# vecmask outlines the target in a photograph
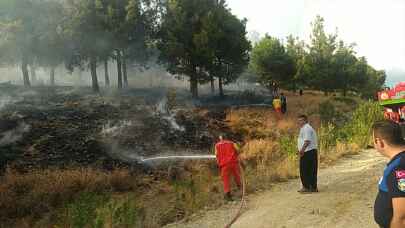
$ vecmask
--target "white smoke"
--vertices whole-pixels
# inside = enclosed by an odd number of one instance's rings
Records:
[[[0,99],[0,110],[1,110],[6,106],[9,104],[13,103],[13,99],[11,97],[7,96],[1,96]]]
[[[38,95],[39,93],[33,90],[29,90],[21,92],[20,96],[25,97],[33,97]]]
[[[170,110],[168,108],[167,99],[165,96],[156,106],[156,112],[163,115],[168,115],[170,114]]]
[[[23,100],[23,98],[19,96],[18,97],[14,97],[6,95],[0,95],[0,111],[4,109],[5,107],[9,105],[14,104]]]
[[[4,146],[7,145],[12,144],[18,141],[22,138],[23,134],[29,131],[31,127],[28,125],[24,123],[20,123],[15,129],[4,132],[1,134],[0,135],[0,146]]]
[[[156,109],[157,114],[163,119],[167,121],[170,124],[171,128],[180,131],[185,131],[185,129],[184,127],[179,125],[176,120],[175,117],[175,113],[170,113],[167,102],[167,98],[165,97],[157,104]]]
[[[184,127],[179,125],[176,121],[175,119],[175,115],[172,115],[168,116],[164,116],[161,118],[169,122],[170,125],[172,129],[178,130],[181,131],[185,131],[185,128]]]
[[[133,122],[128,120],[124,120],[122,121],[121,121],[117,124],[113,125],[109,120],[105,125],[103,125],[101,133],[103,135],[114,136],[112,137],[120,135],[124,129],[133,125]]]

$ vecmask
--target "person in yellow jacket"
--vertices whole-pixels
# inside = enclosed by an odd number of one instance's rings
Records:
[[[281,112],[281,100],[277,95],[273,100],[273,106],[276,112],[276,113],[280,114]]]

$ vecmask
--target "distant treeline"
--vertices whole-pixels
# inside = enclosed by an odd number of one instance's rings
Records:
[[[251,54],[250,69],[254,74],[248,74],[252,78],[270,86],[274,80],[283,87],[295,90],[298,88],[309,88],[323,91],[326,93],[340,91],[345,95],[349,91],[357,93],[366,98],[370,98],[374,97],[377,91],[384,85],[386,77],[385,71],[380,71],[375,69],[367,63],[366,57],[357,57],[354,50],[355,44],[347,44],[343,41],[338,39],[337,33],[333,34],[326,34],[324,30],[324,19],[318,15],[312,25],[312,30],[309,45],[297,37],[288,36],[285,43],[279,39],[267,35],[256,44]]]
[[[356,57],[352,46],[337,40],[337,34],[326,35],[323,28],[323,19],[318,17],[314,23],[310,46],[290,35],[285,45],[281,40],[268,36],[261,40],[252,50],[250,42],[246,38],[246,19],[240,19],[231,13],[224,0],[0,0],[0,65],[18,65],[21,69],[23,81],[26,87],[31,85],[29,70],[31,70],[31,81],[35,76],[35,69],[39,67],[49,69],[49,80],[51,85],[55,85],[55,68],[63,64],[71,71],[77,68],[90,70],[93,90],[99,91],[97,66],[104,66],[104,81],[106,86],[110,86],[109,62],[116,62],[118,89],[128,86],[128,66],[144,66],[155,59],[159,64],[164,65],[168,72],[180,78],[188,77],[193,97],[198,97],[198,84],[210,83],[213,92],[215,88],[214,82],[218,81],[219,94],[223,96],[223,85],[233,82],[244,72],[253,80],[257,80],[266,85],[273,81],[287,89],[306,87],[330,92],[338,90],[359,92],[365,96],[370,96],[384,84],[385,72],[375,70],[368,65],[364,57]]]

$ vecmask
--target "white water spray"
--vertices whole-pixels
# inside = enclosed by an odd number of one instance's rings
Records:
[[[170,153],[166,153],[166,155],[161,154],[156,156],[148,157],[139,156],[137,152],[131,151],[122,151],[113,153],[111,153],[115,156],[123,160],[131,162],[135,162],[147,164],[149,163],[166,161],[187,160],[199,160],[208,159],[206,160],[216,159],[216,155],[204,154],[191,154],[191,155],[186,153],[180,154],[174,154],[170,155]]]
[[[162,160],[182,160],[180,159],[187,160],[191,160],[210,159],[216,159],[216,156],[214,155],[174,155],[170,156],[161,156],[146,158],[141,157],[139,160],[140,162],[145,163],[143,162],[148,162]]]

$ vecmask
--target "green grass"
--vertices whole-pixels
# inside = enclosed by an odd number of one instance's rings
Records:
[[[123,199],[112,199],[111,196],[97,194],[90,192],[84,192],[71,203],[66,206],[60,220],[60,226],[63,227],[86,228],[102,228],[106,226],[111,227],[134,227],[137,223],[139,210],[135,205],[134,197],[127,196]]]
[[[279,142],[281,151],[285,152],[291,157],[296,156],[297,151],[296,142],[296,138],[294,135],[290,134],[284,134],[286,135],[281,135],[279,138]]]
[[[365,148],[370,143],[371,137],[371,128],[373,123],[379,120],[383,119],[383,113],[381,108],[377,102],[365,102],[360,104],[357,108],[351,115],[348,122],[347,122],[342,126],[337,126],[333,121],[327,122],[322,123],[320,128],[318,132],[319,136],[319,142],[321,150],[328,150],[333,147],[339,142],[343,142],[347,144],[352,143],[357,145],[361,148]]]

